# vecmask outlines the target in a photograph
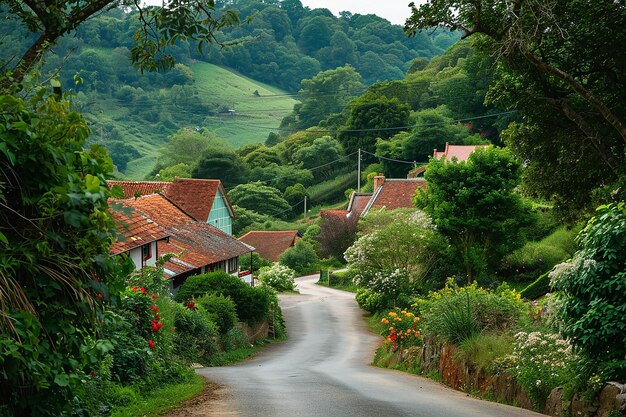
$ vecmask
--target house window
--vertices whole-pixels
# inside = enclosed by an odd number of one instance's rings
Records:
[[[150,243],[146,245],[143,245],[142,248],[142,257],[143,261],[146,261],[151,258],[151,245]]]
[[[238,258],[236,257],[228,260],[228,272],[230,273],[237,272],[238,270]]]

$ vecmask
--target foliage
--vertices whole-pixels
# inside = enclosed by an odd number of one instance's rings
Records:
[[[546,294],[550,291],[550,270],[541,275],[534,281],[521,291],[520,294],[523,298],[530,300],[535,300],[542,296]]]
[[[295,165],[290,165],[271,163],[264,167],[257,167],[251,170],[249,174],[249,180],[252,182],[259,181],[267,185],[278,189],[285,192],[288,187],[298,184],[305,186],[312,184],[314,179],[312,172],[308,170],[302,169]]]
[[[523,244],[523,236],[520,229],[531,222],[530,209],[515,191],[520,179],[520,165],[509,154],[506,150],[492,147],[485,149],[477,149],[471,153],[467,162],[446,161],[433,158],[428,165],[425,177],[429,185],[426,190],[419,190],[415,198],[416,205],[424,210],[432,217],[439,231],[449,238],[456,250],[458,259],[462,262],[468,282],[472,282],[477,277],[481,277],[494,269],[503,256]]]
[[[386,343],[390,344],[395,349],[405,349],[412,346],[421,345],[423,342],[418,325],[420,318],[416,316],[412,313],[405,310],[396,310],[388,313],[387,316],[382,318],[381,321],[386,327]]]
[[[296,245],[287,249],[279,258],[279,262],[295,271],[295,273],[300,274],[311,272],[318,262],[320,260],[311,244],[303,240],[299,240]]]
[[[344,66],[318,73],[312,78],[302,80],[300,92],[303,96],[301,104],[296,105],[292,114],[283,120],[281,127],[288,127],[298,129],[305,129],[314,126],[334,113],[340,113],[354,94],[362,89],[361,76],[355,69],[349,66]]]
[[[175,330],[174,337],[174,354],[182,361],[189,364],[194,363],[208,364],[212,356],[218,351],[217,338],[219,332],[218,327],[202,306],[195,306],[192,308],[178,304],[174,308],[175,313],[174,326]]]
[[[264,267],[259,274],[259,279],[262,284],[266,285],[279,292],[288,291],[293,291],[295,288],[295,271],[281,263],[274,263],[269,267]]]
[[[524,184],[528,191],[547,199],[554,199],[561,215],[575,217],[579,209],[589,207],[593,200],[593,190],[600,188],[601,199],[619,201],[623,196],[619,183],[624,174],[626,128],[622,103],[626,90],[620,80],[624,73],[621,63],[625,52],[614,53],[625,40],[622,25],[623,9],[621,4],[606,2],[571,1],[567,2],[531,0],[509,8],[507,1],[453,1],[447,0],[413,7],[413,14],[406,24],[410,31],[438,26],[462,30],[467,36],[475,35],[477,47],[496,58],[494,77],[487,100],[504,107],[515,107],[525,122],[512,124],[503,135],[515,154],[528,161]],[[567,178],[579,179],[571,185]],[[617,21],[611,16],[621,16]]]
[[[558,265],[550,274],[552,287],[560,291],[559,313],[564,323],[561,334],[571,339],[573,344],[581,349],[587,357],[596,362],[607,378],[626,379],[626,338],[626,204],[620,203],[598,207],[595,215],[577,237],[580,250],[575,253],[571,261]]]
[[[239,261],[240,266],[245,269],[251,268],[253,274],[257,274],[261,268],[270,266],[273,264],[270,260],[263,258],[256,252],[251,253],[240,256]]]
[[[109,260],[108,250],[116,235],[108,211],[109,192],[104,178],[112,169],[112,164],[104,149],[98,146],[84,149],[89,129],[84,119],[68,109],[69,105],[56,94],[48,96],[45,90],[35,90],[28,102],[13,96],[0,96],[0,217],[0,279],[2,311],[0,315],[0,362],[2,377],[0,381],[0,401],[17,414],[60,415],[67,411],[75,390],[83,377],[111,347],[110,342],[98,336],[98,322],[95,318],[103,301],[116,296],[122,287],[117,274],[122,274],[122,269]]]
[[[169,136],[164,145],[160,148],[157,163],[157,168],[163,169],[172,167],[176,165],[183,164],[189,167],[193,167],[197,163],[204,151],[211,148],[226,148],[227,146],[225,141],[214,134],[205,130],[200,132],[188,128],[184,128]]]
[[[338,141],[328,136],[325,136],[314,140],[310,146],[302,147],[293,155],[293,160],[301,163],[303,168],[308,169],[322,167],[315,170],[314,174],[316,178],[327,176],[336,168],[328,164],[339,160],[343,153],[343,149]]]
[[[572,365],[576,362],[572,347],[568,341],[562,339],[556,334],[546,334],[539,332],[520,332],[515,335],[514,348],[512,354],[504,360],[509,362],[510,370],[516,379],[530,394],[537,403],[542,404],[554,388],[569,385],[575,378],[575,372]]]
[[[217,271],[206,274],[191,276],[181,286],[176,296],[176,300],[182,302],[190,301],[192,298],[199,297],[212,293],[216,294],[220,294],[231,299],[236,305],[237,315],[241,321],[248,323],[254,323],[264,319],[268,314],[271,304],[276,296],[261,287],[251,287],[237,277],[232,276],[223,271]]]
[[[223,148],[211,148],[206,149],[202,154],[196,165],[192,171],[193,178],[218,179],[221,181],[225,188],[229,188],[234,187],[245,182],[247,178],[247,171],[242,161],[233,151]]]
[[[575,237],[577,232],[576,229],[568,229],[561,227],[548,236],[538,242],[529,242],[505,257],[498,273],[501,279],[509,281],[524,282],[535,279],[541,274],[550,270],[557,264],[569,258],[574,254],[576,246]]]
[[[284,199],[279,191],[275,188],[264,185],[259,182],[253,183],[241,184],[235,187],[228,192],[228,196],[231,202],[236,205],[259,213],[277,217],[287,217],[291,208],[288,202]]]
[[[305,187],[301,183],[297,183],[294,185],[286,188],[283,196],[288,203],[292,206],[295,212],[301,209],[301,205],[306,196],[308,198],[308,193]]]
[[[365,288],[359,288],[356,293],[356,301],[360,308],[367,311],[371,313],[382,311],[388,308],[393,307],[389,301],[389,299],[385,299],[381,294],[372,290]]]
[[[407,126],[410,109],[410,106],[401,102],[396,97],[388,98],[381,94],[369,92],[349,103],[349,116],[344,129],[339,138],[347,154],[351,154],[359,149],[372,153],[376,151],[376,138],[388,139],[398,127]]]
[[[460,288],[451,278],[442,290],[430,293],[427,298],[418,300],[416,305],[425,323],[425,332],[436,336],[451,343],[458,344],[483,332],[503,330],[512,328],[523,315],[527,313],[526,306],[522,301],[519,293],[511,290],[506,286],[502,286],[493,291],[478,287],[476,283]]]
[[[446,245],[445,241],[435,230],[429,217],[420,211],[404,209],[390,211],[370,212],[363,222],[365,224],[379,223],[380,228],[369,230],[367,234],[360,236],[354,244],[346,250],[345,257],[354,276],[354,281],[358,286],[370,289],[390,298],[394,302],[403,293],[410,293],[410,285],[421,286],[422,281],[429,271],[438,261],[438,254],[444,250]]]
[[[237,214],[233,220],[233,235],[240,235],[246,228],[255,223],[264,223],[270,219],[270,217],[266,215],[260,214],[252,210],[240,207],[233,203],[233,211]]]
[[[217,326],[221,334],[224,334],[231,330],[239,320],[237,316],[235,303],[229,298],[222,295],[207,294],[205,296],[195,299],[196,304],[202,306],[211,319]]]
[[[455,359],[468,363],[480,369],[486,370],[490,370],[498,359],[511,354],[513,350],[513,339],[509,334],[493,333],[481,333],[464,340],[460,343],[458,352]]]

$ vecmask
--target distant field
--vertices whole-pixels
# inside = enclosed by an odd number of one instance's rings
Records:
[[[83,111],[92,125],[94,141],[98,141],[101,134],[100,126],[115,126],[119,131],[124,142],[134,147],[141,153],[141,157],[129,162],[124,173],[127,179],[143,179],[154,167],[159,149],[169,135],[179,128],[188,127],[205,127],[224,139],[234,147],[240,147],[246,144],[264,142],[270,132],[278,127],[283,117],[290,113],[296,101],[284,91],[250,79],[227,69],[203,62],[198,62],[190,65],[195,74],[195,86],[205,101],[235,111],[216,114],[202,114],[178,111],[168,103],[152,103],[145,108],[159,112],[161,121],[156,123],[138,122],[136,117],[132,118],[132,109],[115,99],[91,100]],[[169,92],[161,90],[166,97]]]

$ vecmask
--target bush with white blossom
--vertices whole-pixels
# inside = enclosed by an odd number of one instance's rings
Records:
[[[553,388],[565,386],[573,381],[576,375],[573,366],[577,359],[570,343],[562,338],[557,334],[550,334],[538,332],[518,332],[515,337],[513,354],[507,357],[510,372],[515,376],[517,381],[525,388],[538,403],[544,402]]]
[[[421,280],[438,259],[438,255],[446,245],[444,238],[437,233],[430,218],[420,210],[396,210],[381,212],[371,212],[359,226],[366,234],[361,235],[353,245],[347,249],[344,255],[357,286],[371,290],[395,301],[399,295],[408,291],[411,283]]]
[[[295,271],[288,267],[279,263],[275,263],[270,267],[261,268],[259,275],[259,279],[263,285],[267,285],[275,290],[280,292],[285,291],[291,291],[295,289]]]

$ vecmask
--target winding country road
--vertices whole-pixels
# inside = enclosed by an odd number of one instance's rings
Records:
[[[239,365],[219,368],[204,368],[197,371],[211,381],[223,385],[225,394],[202,415],[217,416],[264,416],[271,417],[346,416],[363,417],[367,416],[480,417],[529,417],[542,415],[525,410],[475,399],[424,378],[370,366],[374,349],[381,339],[367,330],[353,294],[315,285],[317,275],[297,279],[300,295],[281,295],[281,306],[286,319],[289,338],[287,342],[271,347],[254,358]]]

